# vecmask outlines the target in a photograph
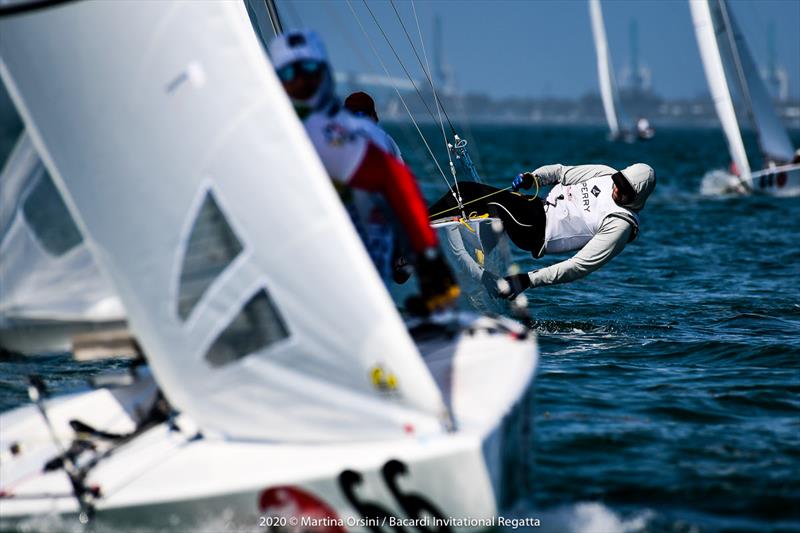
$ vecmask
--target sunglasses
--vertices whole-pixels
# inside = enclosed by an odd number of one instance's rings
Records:
[[[322,62],[311,60],[303,60],[292,63],[281,68],[276,71],[279,78],[282,82],[290,82],[301,73],[305,75],[313,75],[321,72],[324,65]]]
[[[621,204],[628,204],[634,201],[636,197],[636,193],[634,188],[621,172],[617,172],[612,175],[612,179],[617,188]]]

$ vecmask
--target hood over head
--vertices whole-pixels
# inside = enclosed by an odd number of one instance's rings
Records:
[[[640,163],[636,163],[622,170],[621,171],[633,188],[636,193],[635,199],[630,203],[623,206],[635,211],[640,211],[644,206],[647,199],[656,187],[656,177],[654,169],[646,164]]]

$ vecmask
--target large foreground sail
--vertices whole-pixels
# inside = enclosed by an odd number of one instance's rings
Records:
[[[101,268],[107,273],[127,310],[131,327],[147,355],[157,380],[172,403],[202,426],[234,437],[308,442],[385,438],[440,431],[445,409],[441,395],[370,262],[250,26],[244,6],[237,2],[121,2],[71,2],[0,20],[0,71],[48,168]]]

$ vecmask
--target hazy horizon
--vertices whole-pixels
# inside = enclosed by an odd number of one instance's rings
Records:
[[[428,0],[414,3],[429,60],[433,62],[433,19],[437,14],[441,19],[444,62],[451,67],[460,90],[464,92],[481,92],[493,97],[553,97],[576,98],[597,91],[597,69],[586,0],[510,0],[484,1]],[[668,99],[691,98],[708,93],[694,33],[688,3],[683,0],[615,0],[602,3],[611,56],[619,80],[630,60],[630,27],[633,20],[638,28],[639,64],[651,70],[654,92]],[[800,0],[731,0],[729,4],[744,33],[754,59],[762,69],[767,66],[769,42],[767,34],[773,27],[776,63],[788,72],[790,98],[800,99]],[[382,73],[382,69],[345,0],[277,0],[285,27],[303,26],[317,29],[326,41],[333,65],[338,71]],[[390,2],[372,0],[369,6],[413,77],[422,77],[422,72]],[[392,75],[404,78],[403,72],[363,3],[352,0],[352,5]],[[417,48],[421,52],[412,2],[400,0],[394,2]]]

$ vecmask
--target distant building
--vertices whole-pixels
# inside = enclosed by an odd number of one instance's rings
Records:
[[[629,26],[629,64],[621,70],[621,86],[632,94],[644,94],[652,92],[652,71],[647,67],[640,64],[639,57],[638,26],[635,19],[631,19]]]
[[[454,72],[451,66],[447,63],[444,52],[443,39],[443,30],[441,18],[438,14],[434,16],[433,37],[433,76],[437,91],[441,91],[445,95],[451,95],[456,93],[456,86]]]

